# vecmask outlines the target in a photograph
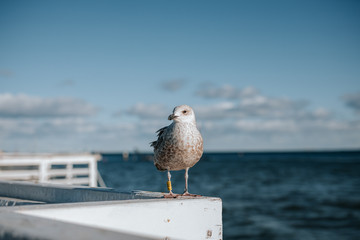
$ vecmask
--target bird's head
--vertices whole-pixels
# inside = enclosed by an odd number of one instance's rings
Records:
[[[190,106],[186,105],[182,105],[175,107],[172,114],[170,116],[169,114],[168,120],[172,120],[176,122],[189,122],[194,123],[196,122],[195,117],[194,111],[193,110]]]

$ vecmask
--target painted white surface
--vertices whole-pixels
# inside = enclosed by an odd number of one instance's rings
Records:
[[[150,237],[157,239],[222,239],[222,206],[221,199],[217,198],[186,198],[182,199],[176,199],[138,200],[118,201],[105,204],[80,204],[66,206],[56,207],[50,205],[46,208],[21,210],[17,211],[19,213],[72,223],[105,229],[115,231]]]

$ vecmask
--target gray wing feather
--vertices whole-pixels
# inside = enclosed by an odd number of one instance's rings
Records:
[[[164,127],[158,130],[156,133],[158,133],[158,138],[157,140],[150,143],[150,146],[154,148],[154,150],[157,150],[160,146],[164,139],[165,134],[164,134],[166,131],[168,127],[169,126],[165,127]]]

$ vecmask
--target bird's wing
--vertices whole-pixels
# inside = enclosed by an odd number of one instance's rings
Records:
[[[150,146],[155,148],[154,149],[154,150],[158,149],[162,142],[163,142],[165,134],[164,134],[166,131],[168,127],[164,127],[160,129],[155,133],[158,133],[158,138],[157,140],[150,143]]]

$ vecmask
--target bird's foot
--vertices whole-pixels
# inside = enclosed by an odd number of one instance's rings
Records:
[[[195,194],[190,194],[190,193],[186,191],[187,192],[185,192],[180,196],[184,196],[197,197],[201,197],[201,195]]]
[[[174,194],[174,193],[170,191],[168,194],[164,194],[164,196],[162,197],[167,198],[176,198],[181,195],[179,194]]]

